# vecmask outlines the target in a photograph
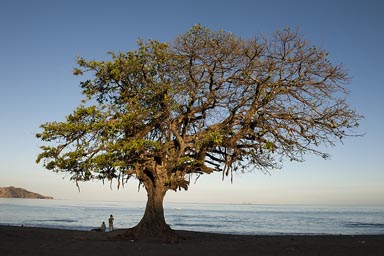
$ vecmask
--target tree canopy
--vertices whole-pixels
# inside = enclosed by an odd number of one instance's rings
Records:
[[[349,81],[348,75],[341,65],[331,63],[325,50],[309,45],[298,32],[287,29],[276,32],[270,37],[244,39],[224,31],[214,31],[198,24],[168,44],[154,40],[145,41],[139,40],[136,49],[128,52],[110,53],[111,59],[106,61],[87,60],[78,57],[75,75],[87,74],[91,78],[80,83],[85,99],[78,108],[62,122],[49,122],[41,125],[42,131],[36,136],[46,143],[37,159],[49,170],[68,173],[75,182],[96,179],[117,180],[119,186],[133,177],[139,180],[148,191],[148,201],[160,194],[164,196],[167,190],[187,189],[192,175],[209,174],[213,172],[221,172],[226,176],[245,169],[257,169],[265,171],[280,167],[282,160],[303,161],[305,153],[312,153],[325,158],[329,155],[321,149],[352,135],[361,117],[346,102],[347,91],[345,86]]]

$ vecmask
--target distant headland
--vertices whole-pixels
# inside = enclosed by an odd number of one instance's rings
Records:
[[[0,198],[21,198],[40,199],[53,199],[53,197],[48,196],[44,196],[40,194],[28,191],[22,188],[18,188],[11,186],[9,187],[0,187]]]

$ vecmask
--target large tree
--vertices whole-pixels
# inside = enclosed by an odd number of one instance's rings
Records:
[[[198,24],[169,44],[153,40],[144,42],[139,39],[137,49],[123,53],[110,53],[111,57],[108,61],[77,59],[78,67],[74,71],[74,75],[87,75],[88,80],[81,82],[82,92],[86,97],[79,107],[62,122],[49,122],[41,125],[42,131],[36,136],[46,142],[36,162],[43,160],[44,166],[51,171],[68,173],[74,182],[97,179],[110,181],[117,180],[117,187],[135,177],[146,188],[148,197],[144,216],[134,230],[152,235],[171,231],[164,218],[163,200],[168,190],[188,189],[192,177],[221,171],[224,177],[245,169],[266,171],[281,167],[282,160],[303,161],[303,155],[310,152],[325,158],[329,155],[323,151],[325,145],[333,145],[347,136],[351,136],[361,117],[345,101],[347,91],[344,85],[350,80],[341,65],[332,64],[328,59],[326,51],[310,45],[295,31],[288,29],[274,33],[271,37],[253,38],[246,40],[224,31],[212,31]]]

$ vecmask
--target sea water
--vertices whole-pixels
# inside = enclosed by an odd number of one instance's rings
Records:
[[[274,235],[305,234],[343,234],[347,235],[368,234],[384,234],[384,206],[314,206],[292,205],[204,204],[165,203],[165,211],[166,221],[173,229],[231,234]],[[145,202],[74,201],[64,200],[18,199],[0,199],[0,225],[26,226],[83,230],[90,230],[99,226],[103,220],[107,223],[109,215],[113,214],[115,219],[114,224],[115,228],[127,228],[135,226],[140,220],[145,210]]]

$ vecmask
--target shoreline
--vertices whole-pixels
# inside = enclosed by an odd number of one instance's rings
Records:
[[[28,255],[118,255],[181,255],[185,256],[194,255],[218,255],[222,256],[235,255],[312,255],[384,255],[384,235],[255,235],[235,235],[176,230],[177,234],[183,238],[175,242],[167,242],[150,239],[115,239],[117,235],[125,230],[120,230],[104,233],[73,230],[30,227],[0,226],[0,250],[2,255],[11,255],[15,256]]]

